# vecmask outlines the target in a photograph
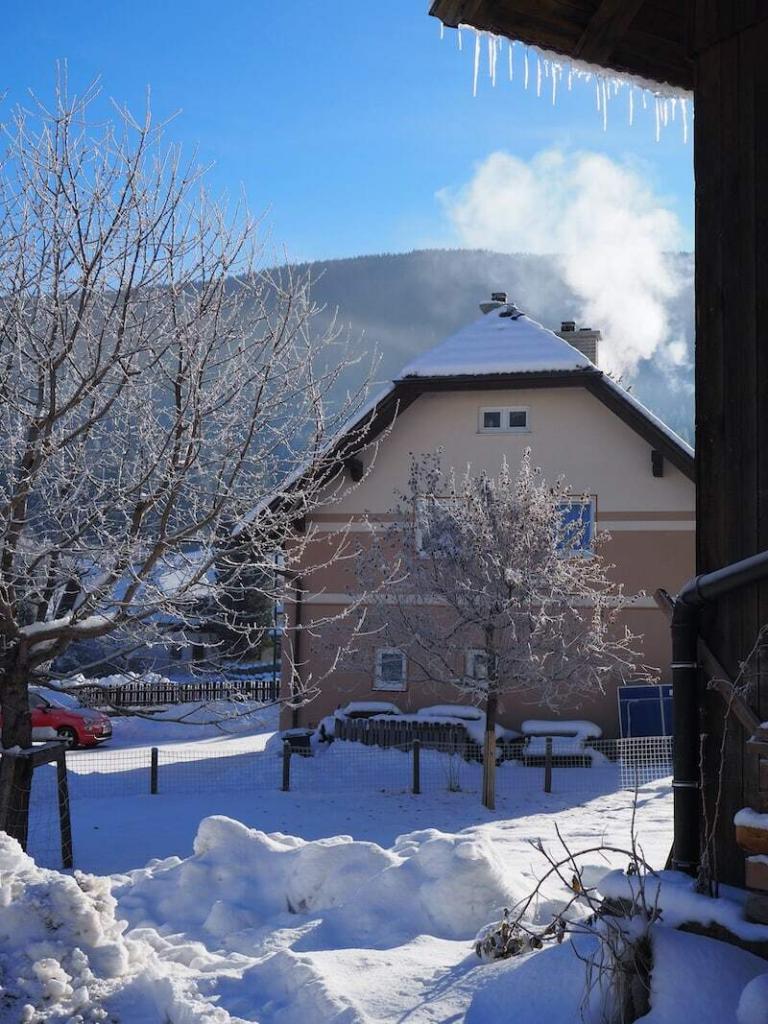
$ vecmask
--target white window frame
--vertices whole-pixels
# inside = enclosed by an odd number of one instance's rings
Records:
[[[530,433],[530,406],[492,406],[480,408],[478,418],[478,432],[486,434],[507,434]],[[500,416],[500,427],[485,427],[484,422],[485,414],[498,412]],[[513,427],[509,425],[509,414],[514,413],[525,413],[525,426],[517,426]]]
[[[388,647],[376,648],[375,657],[375,666],[373,686],[373,690],[381,690],[393,692],[404,692],[407,688],[407,659],[405,653],[399,648]],[[381,670],[382,659],[384,655],[397,655],[401,658],[402,674],[400,683],[395,683],[382,679]]]
[[[471,648],[466,651],[465,660],[465,673],[467,678],[478,681],[483,681],[488,679],[488,653],[486,649],[482,648]],[[486,671],[485,675],[480,676],[475,673],[475,662],[479,654],[486,660]]]

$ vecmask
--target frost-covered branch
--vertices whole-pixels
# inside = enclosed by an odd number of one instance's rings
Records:
[[[6,128],[0,180],[0,686],[4,744],[29,745],[26,686],[47,676],[52,662],[72,647],[110,638],[117,649],[195,644],[215,659],[222,650],[247,650],[270,626],[273,606],[291,600],[286,586],[314,535],[299,524],[312,510],[337,499],[349,484],[340,471],[345,447],[357,439],[339,431],[362,406],[365,392],[345,393],[348,346],[335,325],[320,332],[308,278],[292,269],[266,271],[257,220],[243,204],[218,204],[204,191],[202,171],[164,140],[166,126],[116,107],[115,123],[98,124],[89,117],[96,90],[71,99],[62,78],[52,104],[16,110]],[[327,561],[345,556],[347,542],[342,530]]]

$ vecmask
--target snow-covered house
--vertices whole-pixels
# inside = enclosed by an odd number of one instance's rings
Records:
[[[484,316],[409,363],[348,428],[355,448],[341,444],[339,471],[360,482],[311,517],[315,535],[304,557],[324,561],[323,546],[345,524],[362,536],[370,522],[390,520],[396,492],[406,492],[411,453],[443,451],[443,465],[496,473],[504,455],[513,468],[528,447],[546,479],[564,478],[576,494],[588,496],[582,515],[589,531],[604,530],[611,534],[604,551],[628,594],[642,594],[625,614],[628,626],[644,638],[643,659],[669,681],[669,625],[653,600],[654,589],[662,586],[673,593],[693,574],[695,506],[693,449],[598,367],[599,333],[565,323],[558,334],[542,327],[499,296],[483,306]],[[320,696],[297,711],[284,713],[283,726],[312,726],[339,705],[352,700],[391,700],[406,712],[427,705],[462,698],[414,678],[406,657],[387,650],[385,658],[372,656],[370,672],[338,668],[323,682]],[[306,682],[323,676],[333,652],[322,630],[307,627],[339,611],[355,592],[354,566],[343,559],[307,575],[309,582],[297,601],[288,604],[295,669]],[[597,722],[609,737],[618,733],[617,696],[612,691],[580,709],[579,716]],[[512,728],[536,711],[507,696],[501,709],[501,720]],[[292,683],[288,657],[283,685],[286,696]]]

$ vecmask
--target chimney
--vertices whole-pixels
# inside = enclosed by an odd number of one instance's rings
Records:
[[[601,331],[590,328],[581,328],[577,330],[574,320],[566,320],[561,322],[561,329],[556,334],[583,354],[593,363],[597,365],[599,345],[601,338]]]
[[[492,292],[490,301],[485,301],[480,303],[480,308],[484,315],[507,304],[507,293],[503,291],[498,291],[496,292]]]

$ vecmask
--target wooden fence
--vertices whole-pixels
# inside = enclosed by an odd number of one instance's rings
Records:
[[[423,749],[438,749],[444,752],[457,753],[467,760],[482,760],[482,744],[473,739],[465,728],[459,725],[438,722],[427,719],[421,721],[403,720],[394,716],[377,718],[336,719],[334,735],[336,739],[359,742],[366,745],[384,747],[407,747],[418,739]],[[497,741],[497,751],[505,760],[522,757],[523,739]]]
[[[76,692],[78,699],[84,706],[98,708],[146,707],[160,705],[224,700],[243,698],[263,703],[274,701],[278,698],[279,680],[260,678],[248,680],[242,679],[219,681],[173,682],[166,680],[158,682],[141,680],[121,685],[104,686],[96,684],[79,687]]]
[[[417,738],[423,748],[438,748],[444,751],[457,752],[469,758],[481,756],[482,747],[470,737],[465,729],[456,725],[425,720],[421,722],[402,720],[394,716],[380,718],[336,719],[334,735],[336,739],[359,742],[366,745],[384,747],[407,747]]]

